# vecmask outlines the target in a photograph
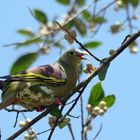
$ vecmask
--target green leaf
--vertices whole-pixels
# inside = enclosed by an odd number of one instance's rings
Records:
[[[32,53],[30,53],[23,55],[17,59],[13,65],[12,66],[10,72],[12,74],[14,74],[20,71],[26,70],[30,65],[32,65],[33,62],[37,59],[38,55],[38,53],[34,52]]]
[[[100,81],[103,81],[105,79],[107,72],[108,69],[110,65],[110,63],[108,63],[108,65],[107,63],[105,67],[103,67],[103,69],[98,73],[98,77]],[[101,61],[104,61],[108,58],[106,58]]]
[[[69,5],[70,4],[70,0],[55,0],[58,2],[65,5]]]
[[[115,95],[109,95],[105,97],[102,99],[102,100],[106,102],[108,108],[112,107],[115,102],[116,98]]]
[[[38,9],[34,9],[33,12],[33,16],[41,23],[46,25],[48,20],[47,17],[47,15],[42,11]]]
[[[70,118],[65,118],[59,125],[60,130],[61,129],[65,127],[65,126],[69,124],[70,120]]]
[[[89,12],[88,11],[84,11],[82,14],[83,18],[87,21],[89,21],[91,16]]]
[[[77,30],[81,35],[85,35],[86,33],[87,32],[85,23],[80,19],[79,18],[75,18],[72,22],[73,23],[73,27],[74,25]]]
[[[120,0],[124,3],[122,4],[128,4],[129,0]]]
[[[106,19],[104,17],[100,16],[95,16],[93,19],[94,23],[99,24],[106,22]]]
[[[93,42],[89,42],[84,45],[85,47],[90,49],[91,48],[95,48],[101,45],[102,45],[102,43],[98,41],[91,41]]]
[[[34,35],[34,34],[31,30],[25,29],[20,29],[16,31],[18,32],[16,33],[20,33],[19,34],[31,37],[35,36]]]
[[[50,113],[51,115],[57,117],[61,114],[59,109],[56,107],[57,108],[53,108]]]
[[[139,0],[129,0],[130,3],[133,7],[137,7],[139,3]]]
[[[131,4],[134,8],[138,6],[140,0],[122,0],[122,2],[126,5]]]
[[[88,102],[88,104],[91,104],[93,108],[94,107],[97,106],[99,103],[104,97],[104,90],[103,90],[101,82],[97,82],[99,83],[96,83],[96,85],[94,85],[91,91],[90,96]]]
[[[42,41],[41,38],[42,37],[36,37],[29,39],[25,41],[14,44],[16,45],[16,49],[17,48],[24,46],[28,46],[32,44],[39,43]]]
[[[83,6],[85,4],[85,0],[79,0],[75,1],[80,5],[78,6]]]

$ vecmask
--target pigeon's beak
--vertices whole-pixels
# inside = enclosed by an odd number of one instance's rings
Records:
[[[89,55],[89,53],[85,51],[82,51],[78,53],[77,56],[81,59],[89,60],[89,59],[84,57],[85,55]]]

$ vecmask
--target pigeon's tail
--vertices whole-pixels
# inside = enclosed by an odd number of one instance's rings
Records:
[[[0,80],[0,90],[3,90],[4,85],[4,81]]]

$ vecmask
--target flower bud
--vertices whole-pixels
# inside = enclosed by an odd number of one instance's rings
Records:
[[[25,134],[24,137],[25,140],[30,140],[30,135],[29,134]]]
[[[106,102],[104,101],[100,101],[99,103],[99,107],[102,109],[106,106]]]
[[[130,48],[130,52],[133,53],[137,53],[138,51],[138,47],[136,46],[134,46]]]
[[[93,118],[94,117],[98,115],[98,113],[93,110],[91,114]]]
[[[93,109],[93,112],[98,113],[98,111],[101,109],[97,106],[96,105]]]
[[[24,121],[19,121],[19,125],[21,128],[25,126],[26,124],[26,122]]]
[[[86,68],[84,68],[84,73],[87,74],[89,73],[89,70]]]
[[[98,114],[99,116],[103,116],[104,114],[104,110],[103,109],[99,109]]]
[[[92,108],[91,104],[88,104],[86,107],[87,110],[90,114],[92,112]]]
[[[84,67],[84,73],[87,73],[85,74],[93,72],[96,68],[97,67],[95,67],[89,62],[87,62],[86,67],[85,69]]]
[[[49,118],[49,124],[52,129],[55,125],[56,117],[52,116],[50,117]]]
[[[105,112],[109,109],[107,108],[109,107],[105,106],[102,108],[104,111]]]

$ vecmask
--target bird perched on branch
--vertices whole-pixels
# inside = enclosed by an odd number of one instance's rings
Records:
[[[79,66],[81,62],[82,59],[86,59],[82,56],[88,53],[87,52],[79,50],[80,49],[71,49],[67,51],[53,64],[45,65],[37,67],[35,67],[23,72],[19,72],[15,74],[6,76],[0,77],[0,88],[2,91],[2,102],[0,105],[0,109],[4,109],[10,105],[20,105],[25,108],[32,110],[42,111],[46,105],[47,106],[56,103],[60,104],[61,102],[61,98],[63,98],[67,96],[76,86],[79,74]]]

